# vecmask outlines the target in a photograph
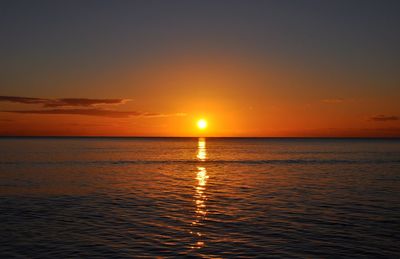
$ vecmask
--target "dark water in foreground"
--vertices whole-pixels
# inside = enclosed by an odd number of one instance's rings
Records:
[[[400,140],[242,139],[53,139],[22,139],[2,138],[0,142],[0,258],[23,257],[51,258],[90,257],[173,257],[182,256],[205,257],[299,257],[306,258],[375,257],[400,258]]]

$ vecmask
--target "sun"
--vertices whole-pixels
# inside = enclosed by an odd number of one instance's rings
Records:
[[[207,129],[207,121],[205,119],[201,119],[197,121],[197,125],[199,129],[204,130],[206,127]]]

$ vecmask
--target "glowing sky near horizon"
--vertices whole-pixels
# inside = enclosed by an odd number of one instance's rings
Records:
[[[0,135],[75,135],[128,136],[197,136],[200,130],[195,126],[198,118],[207,118],[208,128],[201,132],[206,136],[360,136],[400,136],[400,30],[400,3],[395,1],[211,1],[26,1],[13,0],[0,2],[0,122]]]

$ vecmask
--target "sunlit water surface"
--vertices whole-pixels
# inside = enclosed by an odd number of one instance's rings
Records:
[[[20,139],[4,138],[0,140],[0,258],[21,257],[53,258],[68,257],[174,257],[179,256],[208,257],[301,257],[305,258],[372,257],[400,257],[400,140],[250,139],[170,139],[28,138]]]

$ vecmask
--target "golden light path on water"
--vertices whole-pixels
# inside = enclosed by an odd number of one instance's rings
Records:
[[[199,226],[205,218],[207,214],[206,203],[207,197],[205,193],[207,181],[209,177],[207,174],[207,169],[203,166],[197,166],[197,172],[196,177],[197,183],[195,187],[195,193],[194,198],[196,209],[195,207],[196,218],[192,223],[193,229],[190,233],[198,237],[202,237],[202,233],[199,230]],[[198,161],[206,161],[207,156],[206,149],[206,143],[205,138],[199,138],[198,143],[197,149],[197,153],[196,158],[197,156]],[[201,239],[197,239],[196,243],[190,248],[202,248],[205,244]]]

